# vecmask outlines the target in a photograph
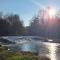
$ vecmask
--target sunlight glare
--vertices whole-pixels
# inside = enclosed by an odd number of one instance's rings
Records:
[[[49,7],[48,12],[49,17],[51,17],[55,16],[56,12],[56,10],[52,8],[50,8]]]
[[[57,49],[55,44],[51,43],[48,48],[49,50],[49,55],[51,59],[52,60],[56,60],[56,52],[55,54],[56,49]]]

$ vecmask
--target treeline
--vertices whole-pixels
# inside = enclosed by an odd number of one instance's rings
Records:
[[[12,15],[0,15],[0,36],[13,36],[17,35],[15,36],[20,35],[25,35],[25,29],[23,25],[23,23],[19,16],[20,15],[14,14],[10,14]]]
[[[60,39],[60,15],[56,14],[57,15],[53,18],[52,16],[52,19],[44,19],[44,16],[40,17],[42,16],[37,16],[33,17],[32,22],[31,20],[30,26],[26,27],[28,32],[27,34],[33,36],[38,36],[52,39]],[[58,11],[58,13],[59,13],[59,12]]]
[[[30,25],[26,27],[24,27],[23,23],[20,17],[18,16],[20,15],[15,14],[7,15],[3,15],[1,16],[0,14],[0,36],[25,36],[23,35],[30,36],[38,36],[48,38],[60,39],[60,17],[59,12],[58,12],[55,17],[51,19],[48,19],[46,20],[43,15],[42,17],[40,13],[39,15],[41,16],[34,16],[30,23]]]

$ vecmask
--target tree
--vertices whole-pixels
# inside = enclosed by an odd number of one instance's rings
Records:
[[[4,19],[0,19],[0,36],[9,35],[9,23]]]
[[[50,19],[49,18],[47,14],[45,17],[44,13],[45,14],[45,11],[42,11],[43,13],[41,16],[41,10],[39,15],[39,12],[38,15],[33,18],[31,23],[30,24],[30,25],[28,29],[29,35],[35,35],[47,38],[51,38],[55,39],[60,38],[60,14],[57,15],[57,14],[53,17]],[[60,12],[56,12],[58,13]]]
[[[24,35],[25,33],[24,34],[25,30],[25,29],[21,20],[19,17],[20,16],[16,14],[13,14],[11,15],[6,16],[2,17],[4,18],[0,17],[0,34],[1,36],[5,36],[8,35],[6,36],[11,35]]]

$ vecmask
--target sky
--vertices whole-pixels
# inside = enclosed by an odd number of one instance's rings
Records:
[[[24,23],[25,26],[28,26],[31,21],[32,17],[37,14],[40,9],[43,8],[44,8],[51,5],[52,6],[57,9],[60,9],[60,0],[0,0],[0,11],[4,12],[2,13],[8,13],[6,14],[10,13],[17,14],[21,17],[21,19]]]

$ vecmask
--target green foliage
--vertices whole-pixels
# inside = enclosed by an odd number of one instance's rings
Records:
[[[37,60],[38,58],[37,59],[31,56],[14,56],[9,60]]]
[[[43,57],[38,57],[40,56],[33,54],[35,53],[25,52],[12,52],[7,50],[6,51],[7,47],[1,47],[0,50],[0,60],[51,60],[49,58]]]

